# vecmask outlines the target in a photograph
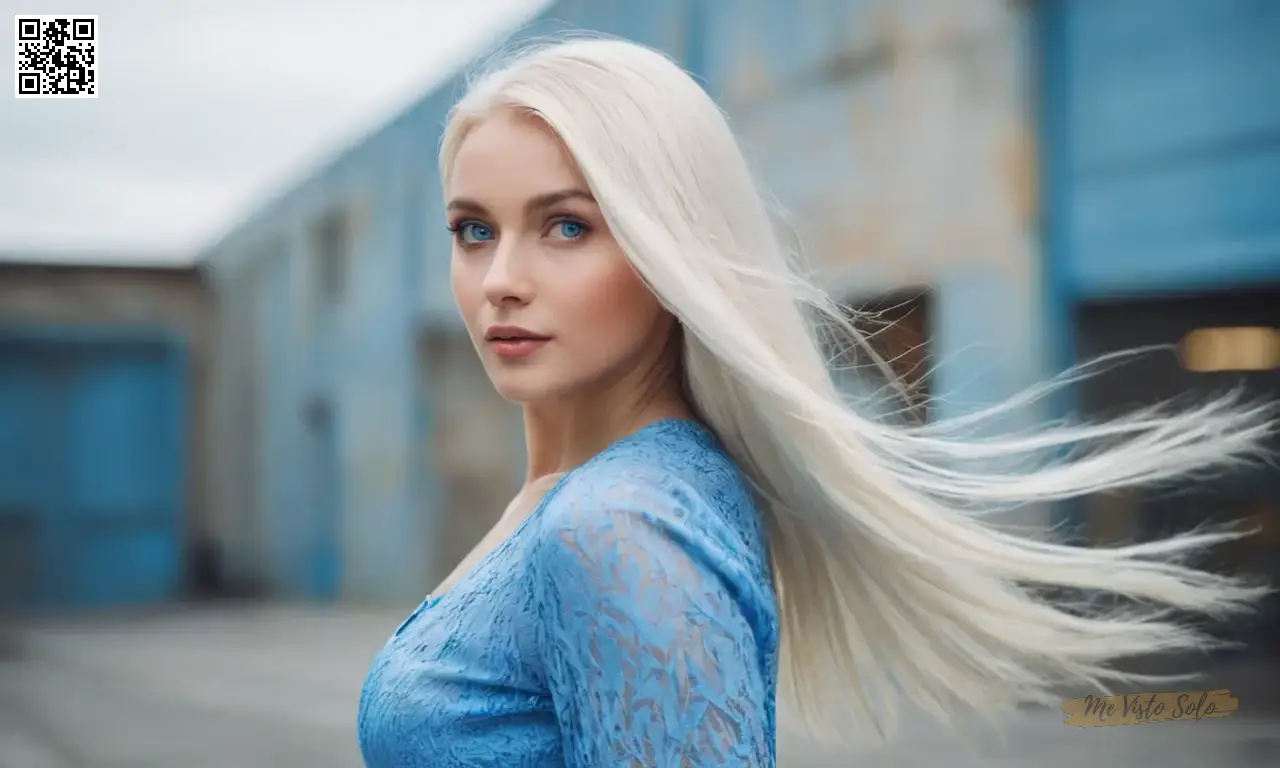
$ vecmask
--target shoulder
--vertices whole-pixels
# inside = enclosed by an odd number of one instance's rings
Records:
[[[547,503],[542,516],[543,531],[604,524],[610,516],[623,513],[639,516],[658,525],[687,528],[689,533],[719,537],[728,535],[750,546],[763,542],[764,532],[749,483],[737,464],[731,459],[708,430],[691,421],[667,420],[650,425],[618,442],[567,477]]]
[[[666,421],[653,424],[614,445],[566,478],[547,502],[538,519],[540,559],[548,568],[625,568],[672,566],[675,557],[721,581],[724,586],[754,602],[769,593],[768,546],[765,529],[745,475],[709,431],[690,421]],[[637,555],[654,553],[656,549],[668,553],[667,561]]]

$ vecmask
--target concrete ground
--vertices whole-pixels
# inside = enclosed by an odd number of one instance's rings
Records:
[[[0,661],[0,768],[321,768],[361,766],[353,732],[358,691],[371,658],[403,616],[397,612],[279,606],[253,607],[238,606],[170,611],[160,615],[50,623],[11,630],[19,651]],[[1027,713],[1009,721],[1004,742],[991,738],[954,739],[921,722],[908,726],[900,743],[880,752],[825,753],[784,735],[780,740],[780,764],[794,768],[825,766],[889,767],[1076,766],[1085,763],[1143,768],[1280,766],[1280,720],[1249,713],[1249,702],[1242,699],[1239,713],[1227,719],[1108,728],[1067,728],[1058,712]]]

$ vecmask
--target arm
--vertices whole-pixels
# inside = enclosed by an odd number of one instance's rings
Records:
[[[632,487],[610,492],[608,503],[579,502],[546,518],[536,565],[540,647],[551,693],[565,741],[565,757],[569,766],[770,766],[772,761],[768,692],[752,630],[715,564],[725,553],[685,522],[686,515],[711,514],[703,510],[683,510],[669,494]]]

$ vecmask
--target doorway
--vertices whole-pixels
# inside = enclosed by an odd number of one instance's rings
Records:
[[[859,301],[846,302],[855,327],[866,341],[870,350],[847,339],[826,340],[826,351],[837,387],[850,404],[866,415],[911,423],[925,423],[929,416],[930,379],[928,375],[929,345],[928,341],[931,318],[931,296],[927,291],[915,290],[887,294]],[[888,370],[877,362],[886,363]]]
[[[1077,345],[1082,361],[1113,352],[1161,345],[1165,349],[1145,353],[1082,383],[1078,390],[1082,416],[1093,421],[1162,402],[1193,404],[1242,386],[1250,401],[1280,399],[1280,286],[1118,302],[1084,304],[1076,309]],[[1092,542],[1147,541],[1208,523],[1238,522],[1259,533],[1213,551],[1204,565],[1218,571],[1280,582],[1280,467],[1261,465],[1211,478],[1198,478],[1174,488],[1119,493],[1085,500],[1081,509],[1083,533]],[[1223,635],[1257,650],[1280,649],[1280,601],[1270,600],[1255,620],[1221,628]],[[1270,448],[1280,450],[1280,441]]]

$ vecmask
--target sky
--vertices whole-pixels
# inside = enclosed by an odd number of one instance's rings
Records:
[[[398,113],[490,44],[506,29],[523,22],[549,3],[543,0],[57,0],[0,0],[3,22],[10,31],[16,14],[98,14],[98,99],[15,99],[12,81],[0,95],[0,258],[101,263],[189,263],[201,247],[217,239],[257,206]],[[11,30],[4,50],[6,78],[14,77],[15,35]]]

